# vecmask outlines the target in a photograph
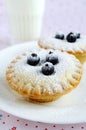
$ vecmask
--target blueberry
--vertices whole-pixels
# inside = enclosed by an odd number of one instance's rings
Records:
[[[54,67],[52,63],[48,62],[47,62],[45,63],[44,63],[41,70],[44,75],[50,75],[54,73]]]
[[[52,54],[54,52],[50,51],[49,50],[49,54]]]
[[[73,32],[68,33],[71,34],[73,34]]]
[[[66,38],[67,41],[72,43],[76,41],[77,39],[76,35],[75,34],[71,32],[71,33],[68,34]]]
[[[30,65],[35,66],[39,63],[40,59],[40,57],[35,53],[31,53],[33,54],[30,54],[27,60],[27,63]]]
[[[80,33],[77,33],[76,36],[78,38],[80,38]]]
[[[56,40],[57,39],[59,39],[63,40],[64,38],[64,34],[59,34],[59,33],[55,35]]]
[[[50,62],[54,65],[58,63],[59,63],[59,61],[57,57],[57,55],[56,57],[53,53],[49,53],[47,57],[46,56],[46,61],[49,62]]]

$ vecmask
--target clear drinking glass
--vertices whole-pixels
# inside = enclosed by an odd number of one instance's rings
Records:
[[[44,12],[45,0],[6,0],[6,4],[7,12],[8,20],[9,28],[11,35],[14,40],[14,41],[21,42],[31,40],[35,40],[39,38],[40,36],[42,26],[43,16]]]

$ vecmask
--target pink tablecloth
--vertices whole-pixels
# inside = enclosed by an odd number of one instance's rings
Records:
[[[86,15],[85,17],[86,11],[86,0],[70,0],[72,1],[66,0],[47,0],[46,3],[46,7],[44,19],[42,35],[44,35],[45,36],[54,34],[56,31],[60,30],[65,32],[72,31],[70,30],[78,31],[82,33],[86,33]],[[24,120],[11,115],[0,110],[0,130],[83,130],[81,129],[86,130],[86,123],[78,124],[61,125],[57,124],[48,124],[36,122]],[[4,0],[0,0],[0,49],[6,48],[9,45],[10,41],[10,35],[8,31],[7,21],[6,16],[6,12],[4,4]]]
[[[66,125],[52,124],[48,124],[36,122],[29,121],[22,119],[16,117],[1,111],[0,112],[0,130],[86,130],[86,125],[85,123],[81,124],[72,124]]]

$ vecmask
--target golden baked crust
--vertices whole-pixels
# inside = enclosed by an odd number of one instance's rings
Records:
[[[76,63],[76,71],[75,69],[76,74],[72,74],[70,79],[68,76],[67,78],[67,74],[65,78],[64,76],[59,83],[58,85],[57,83],[57,88],[60,85],[62,87],[62,91],[55,91],[53,88],[53,93],[50,93],[48,90],[48,88],[45,92],[43,88],[44,87],[46,86],[40,87],[42,86],[37,86],[33,85],[36,87],[32,87],[28,82],[28,84],[25,82],[23,82],[23,83],[18,80],[14,80],[16,79],[16,75],[14,75],[13,76],[14,70],[15,72],[14,67],[18,61],[19,61],[23,58],[27,56],[28,55],[24,53],[23,55],[22,53],[22,55],[15,58],[10,64],[7,69],[6,73],[6,77],[9,87],[10,87],[17,92],[25,97],[30,98],[28,99],[34,100],[40,102],[49,102],[57,99],[63,95],[69,92],[76,87],[79,83],[82,76],[82,67],[78,60],[74,57],[73,57]]]
[[[49,49],[58,50],[62,52],[66,52],[73,55],[77,58],[78,58],[81,63],[83,64],[86,60],[86,45],[83,46],[83,43],[82,45],[84,49],[83,50],[80,45],[80,49],[78,46],[79,49],[77,50],[76,45],[74,49],[74,46],[72,49],[71,46],[70,47],[71,49],[67,50],[69,49],[65,50],[64,44],[63,47],[60,48],[60,50],[57,43],[57,47],[56,47],[52,45],[50,45],[50,43],[53,44],[52,43],[51,41],[48,45],[47,41],[45,45],[44,41],[45,43],[46,39],[45,39],[39,39],[38,44],[40,48]],[[59,44],[60,44],[60,43],[59,42]],[[65,42],[65,44],[66,44],[66,43]],[[85,46],[85,47],[84,48],[84,46]]]

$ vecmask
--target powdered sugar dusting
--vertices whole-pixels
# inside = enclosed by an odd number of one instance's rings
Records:
[[[54,38],[48,38],[40,39],[39,41],[39,45],[40,45],[45,48],[49,48],[56,49],[67,52],[69,52],[69,51],[74,53],[75,52],[82,52],[80,53],[86,52],[86,36],[82,36],[78,39],[77,40],[77,41],[73,43],[67,42],[66,40],[62,40]]]
[[[74,74],[78,69],[77,65],[78,67],[79,62],[75,57],[66,53],[63,53],[59,51],[47,50],[48,51],[44,50],[40,49],[42,50],[37,51],[39,50],[35,51],[40,58],[40,61],[38,65],[36,66],[32,66],[28,64],[27,63],[27,58],[32,51],[34,54],[33,50],[29,53],[27,53],[27,55],[21,59],[15,64],[13,68],[14,72],[9,76],[13,77],[16,76],[16,78],[21,86],[22,88],[22,86],[27,87],[23,84],[28,84],[33,88],[38,87],[38,88],[40,87],[44,89],[46,92],[47,90],[51,93],[53,93],[55,91],[61,91],[59,92],[63,91],[63,89],[61,85],[59,84],[62,82],[67,83],[67,80],[72,79],[72,75],[74,75]],[[47,76],[42,73],[41,70],[43,63],[47,62],[46,61],[46,58],[50,51],[52,51],[54,55],[58,57],[59,63],[58,62],[55,66],[54,64],[55,72],[52,74]],[[66,86],[68,87],[67,84]],[[66,89],[65,87],[64,89]]]

